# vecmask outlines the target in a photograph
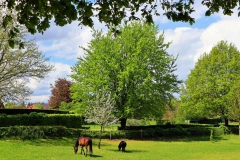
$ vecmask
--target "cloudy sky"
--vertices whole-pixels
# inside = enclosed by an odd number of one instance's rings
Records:
[[[155,24],[158,24],[160,33],[164,32],[165,38],[165,42],[172,42],[168,50],[169,54],[176,56],[178,55],[177,64],[177,69],[176,73],[181,80],[185,80],[189,74],[190,70],[194,68],[194,65],[200,55],[211,50],[212,47],[222,40],[225,40],[234,44],[240,51],[240,18],[235,14],[230,17],[229,16],[225,16],[221,13],[214,14],[209,17],[205,17],[206,8],[200,4],[195,4],[195,9],[196,11],[193,15],[197,23],[191,25],[187,23],[173,22],[162,16],[158,17],[154,17]],[[38,82],[34,80],[30,80],[29,87],[35,92],[29,97],[31,102],[48,102],[49,96],[51,95],[50,88],[50,84],[54,84],[58,78],[68,78],[71,73],[70,67],[74,65],[77,61],[77,57],[83,56],[83,50],[78,46],[87,46],[87,44],[92,38],[91,28],[85,27],[80,27],[77,22],[71,24],[63,27],[56,26],[53,22],[50,28],[43,34],[30,35],[30,38],[35,38],[40,50],[48,57],[51,57],[49,62],[55,66],[55,71],[51,72],[48,77]],[[104,24],[99,23],[96,19],[94,29],[106,29]]]

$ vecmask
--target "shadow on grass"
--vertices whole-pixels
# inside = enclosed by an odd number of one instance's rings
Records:
[[[136,152],[134,153],[139,152],[147,152],[143,150],[126,150],[125,152],[119,151],[115,149],[107,149],[108,151],[115,152],[124,153],[122,154],[127,153],[133,153]]]
[[[93,155],[90,157],[97,158],[102,158],[104,156],[97,155]]]

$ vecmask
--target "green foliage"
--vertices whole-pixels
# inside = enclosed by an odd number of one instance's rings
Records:
[[[230,132],[230,131],[227,126],[221,125],[220,125],[217,130],[217,135],[229,134]]]
[[[26,109],[26,108],[25,104],[16,105],[15,103],[9,102],[11,103],[6,103],[4,106],[4,108],[9,109]]]
[[[43,108],[42,104],[38,103],[36,104],[34,104],[34,108],[32,109],[43,109]]]
[[[155,1],[151,0],[130,0],[126,1],[118,0],[98,1],[86,0],[73,0],[63,1],[55,0],[49,1],[45,0],[39,1],[27,1],[7,0],[2,2],[1,3],[1,10],[6,12],[2,16],[3,27],[6,29],[9,22],[16,20],[21,24],[25,25],[29,32],[33,34],[37,32],[43,33],[46,29],[50,27],[50,22],[53,18],[56,25],[63,26],[71,23],[74,21],[78,21],[80,25],[92,27],[94,26],[93,18],[96,17],[99,22],[105,22],[108,27],[112,25],[116,26],[122,23],[124,19],[128,21],[141,19],[139,15],[146,20],[147,23],[153,23],[153,16],[160,16],[160,14],[175,22],[176,21],[188,22],[192,25],[195,21],[191,14],[195,12],[193,0],[184,1],[182,0],[172,2],[168,0]],[[214,13],[222,10],[224,15],[232,15],[235,8],[239,5],[239,1],[234,0],[229,3],[224,3],[216,1],[202,0],[202,5],[206,6],[207,8],[205,16],[209,16]],[[17,27],[13,27],[8,34],[11,37],[15,37],[18,32]],[[8,40],[11,47],[14,47],[14,44],[18,41]],[[129,10],[132,14],[127,14]],[[113,31],[117,33],[118,29]],[[14,15],[11,11],[16,12]],[[239,11],[238,15],[240,15]]]
[[[213,130],[210,130],[210,141],[213,141]]]
[[[144,22],[133,22],[119,27],[121,34],[115,37],[113,32],[111,31],[104,35],[102,31],[94,31],[93,35],[94,39],[89,44],[88,48],[83,48],[86,54],[84,58],[80,58],[76,65],[72,69],[73,74],[70,76],[76,81],[71,88],[73,100],[76,102],[75,108],[79,110],[80,113],[84,113],[88,104],[88,99],[97,91],[109,91],[116,102],[116,107],[118,111],[116,114],[119,117],[126,118],[161,117],[165,111],[166,104],[172,97],[174,92],[178,92],[178,86],[181,82],[174,73],[176,69],[175,63],[176,59],[166,51],[170,44],[171,43],[164,43],[164,35],[158,33],[158,27],[154,25],[149,25]]]
[[[240,62],[240,53],[236,47],[231,43],[229,44],[225,41],[220,41],[217,45],[213,47],[209,54],[205,53],[199,58],[194,69],[190,73],[183,87],[180,95],[182,103],[178,113],[181,114],[187,119],[195,119],[207,117],[211,117],[219,115],[224,118],[229,118],[229,109],[231,98],[231,91],[236,81],[239,81],[240,67],[239,60]]]

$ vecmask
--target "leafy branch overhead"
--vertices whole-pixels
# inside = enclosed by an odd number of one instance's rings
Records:
[[[166,0],[94,0],[22,0],[4,0],[0,2],[0,7],[2,11],[9,11],[16,10],[17,22],[26,26],[29,32],[33,34],[37,32],[43,33],[46,29],[50,27],[50,22],[53,18],[56,25],[63,26],[71,23],[74,21],[79,21],[79,25],[93,27],[94,23],[93,18],[97,18],[99,22],[103,22],[108,26],[121,24],[122,20],[127,18],[127,20],[137,20],[142,17],[149,23],[153,23],[153,16],[158,16],[162,15],[173,21],[179,21],[186,22],[193,24],[195,21],[191,14],[195,11],[194,6],[194,0],[180,0],[178,1]],[[202,0],[201,4],[207,7],[205,15],[209,17],[212,13],[219,12],[221,8],[224,15],[231,15],[235,7],[239,6],[239,1],[235,0],[229,1],[218,1]],[[8,22],[13,20],[13,16],[7,12],[6,13],[1,21],[1,25],[6,28]],[[14,37],[17,32],[17,28],[13,28],[9,34]]]

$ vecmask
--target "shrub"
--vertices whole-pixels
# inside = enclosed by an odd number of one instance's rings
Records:
[[[21,125],[28,126],[38,126],[36,125],[43,126],[55,126],[59,125],[68,127],[69,128],[80,128],[82,123],[82,118],[80,115],[72,114],[53,114],[39,113],[33,112],[29,114],[23,114],[11,115],[1,114],[0,117],[0,127],[17,126],[23,126]]]

